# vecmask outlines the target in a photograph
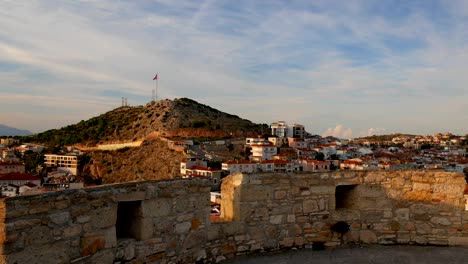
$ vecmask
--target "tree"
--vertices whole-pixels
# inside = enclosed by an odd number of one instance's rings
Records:
[[[325,156],[322,152],[318,152],[315,157],[316,160],[320,161],[324,161]]]

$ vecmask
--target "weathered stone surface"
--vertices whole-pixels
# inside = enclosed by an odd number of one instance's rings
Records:
[[[377,237],[374,232],[373,232],[369,230],[361,230],[359,234],[360,240],[364,243],[369,243],[367,244],[376,243],[377,241]]]
[[[51,214],[49,216],[50,222],[56,225],[62,225],[66,223],[70,220],[70,213],[67,211],[63,212],[62,212]]]
[[[80,235],[82,231],[82,226],[80,225],[74,225],[66,227],[63,230],[63,237],[65,238],[76,237]]]
[[[277,215],[273,216],[270,216],[270,223],[276,225],[281,224],[283,219],[283,216],[281,215]]]
[[[436,217],[432,217],[430,221],[435,224],[439,225],[448,226],[452,224],[452,222],[448,219],[444,217],[438,217],[434,216]]]
[[[466,237],[449,237],[448,240],[448,244],[451,246],[468,246],[468,236],[464,236]]]
[[[316,212],[320,210],[319,209],[318,204],[316,200],[305,200],[303,203],[303,212],[306,213]]]
[[[175,230],[177,234],[187,233],[190,229],[191,227],[191,223],[189,222],[181,222],[183,223],[179,223],[175,225]]]
[[[105,239],[103,234],[90,234],[83,236],[80,243],[80,251],[81,255],[86,256],[96,253],[99,250],[104,248],[105,244]]]
[[[410,209],[408,208],[400,208],[395,210],[395,215],[397,219],[397,220],[401,221],[402,220],[408,221],[410,217]]]

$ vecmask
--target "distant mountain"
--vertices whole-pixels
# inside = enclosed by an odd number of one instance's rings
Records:
[[[85,144],[89,145],[110,142],[136,140],[143,139],[150,135],[169,137],[204,138],[221,138],[255,136],[269,130],[267,125],[256,124],[232,114],[225,113],[187,98],[181,98],[172,100],[163,100],[156,102],[149,102],[145,106],[127,107],[120,107],[108,112],[84,121],[58,129],[50,130],[25,138],[25,141],[56,145],[62,145]]]
[[[0,124],[0,136],[25,136],[32,135],[33,133],[27,130],[18,129],[13,127],[11,127],[4,125]]]

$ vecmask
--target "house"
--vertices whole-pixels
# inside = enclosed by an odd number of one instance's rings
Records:
[[[288,145],[288,138],[279,137],[275,136],[271,137],[268,137],[268,141],[272,142],[276,147],[281,147],[285,145]]]
[[[299,159],[298,163],[301,165],[302,169],[302,171],[313,172],[325,172],[330,171],[330,162],[326,161],[313,160],[309,159],[301,158],[303,159]]]
[[[32,183],[36,185],[40,185],[41,181],[40,177],[33,176],[25,173],[12,172],[10,173],[0,175],[0,185],[14,184],[15,185],[19,186],[23,185],[27,183]]]
[[[294,165],[292,162],[284,160],[265,160],[260,163],[260,168],[265,172],[292,172],[294,169]]]
[[[343,160],[340,164],[340,169],[345,170],[364,170],[363,162],[359,160],[352,159],[350,160]]]
[[[0,174],[5,174],[13,172],[24,173],[25,173],[25,165],[20,163],[14,162],[0,162]]]
[[[25,184],[24,184],[21,186],[19,186],[18,191],[19,195],[30,195],[39,193],[42,191],[38,188],[41,187],[33,183],[29,182]]]
[[[19,158],[15,155],[15,151],[12,149],[2,149],[0,153],[0,161],[7,162],[19,162]]]
[[[194,157],[188,157],[187,159],[183,160],[180,164],[180,173],[183,177],[184,176],[187,174],[187,168],[194,166],[198,166],[207,167],[207,162],[203,160],[198,159]]]
[[[258,168],[258,164],[254,162],[246,160],[228,160],[230,161],[223,162],[222,165],[222,170],[228,172],[228,174],[231,174],[239,172],[248,173],[252,173],[257,172]]]
[[[298,158],[306,158],[315,157],[317,153],[317,151],[307,148],[297,148],[296,150]]]
[[[253,144],[251,144],[251,151],[252,155],[250,156],[250,160],[259,162],[265,160],[271,159],[273,156],[277,154],[277,147],[272,143],[268,141],[264,141]]]
[[[17,196],[18,194],[18,186],[13,184],[5,184],[1,185],[1,196],[12,197]]]
[[[220,182],[221,178],[222,170],[201,166],[192,166],[188,168],[187,167],[185,176],[182,177],[184,178],[199,177],[206,177],[211,179],[212,181],[211,191],[216,191],[220,190]]]
[[[289,147],[294,148],[307,148],[309,143],[299,138],[288,138],[288,143]]]
[[[50,167],[56,167],[64,171],[67,171],[73,175],[77,175],[79,174],[78,169],[80,159],[80,155],[69,153],[71,154],[62,154],[64,155],[56,154],[45,154],[44,158],[44,162],[45,166]]]

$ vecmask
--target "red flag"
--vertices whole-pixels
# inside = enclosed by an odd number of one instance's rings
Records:
[[[153,79],[153,80],[157,80],[158,78],[158,74],[156,74],[154,78]]]

